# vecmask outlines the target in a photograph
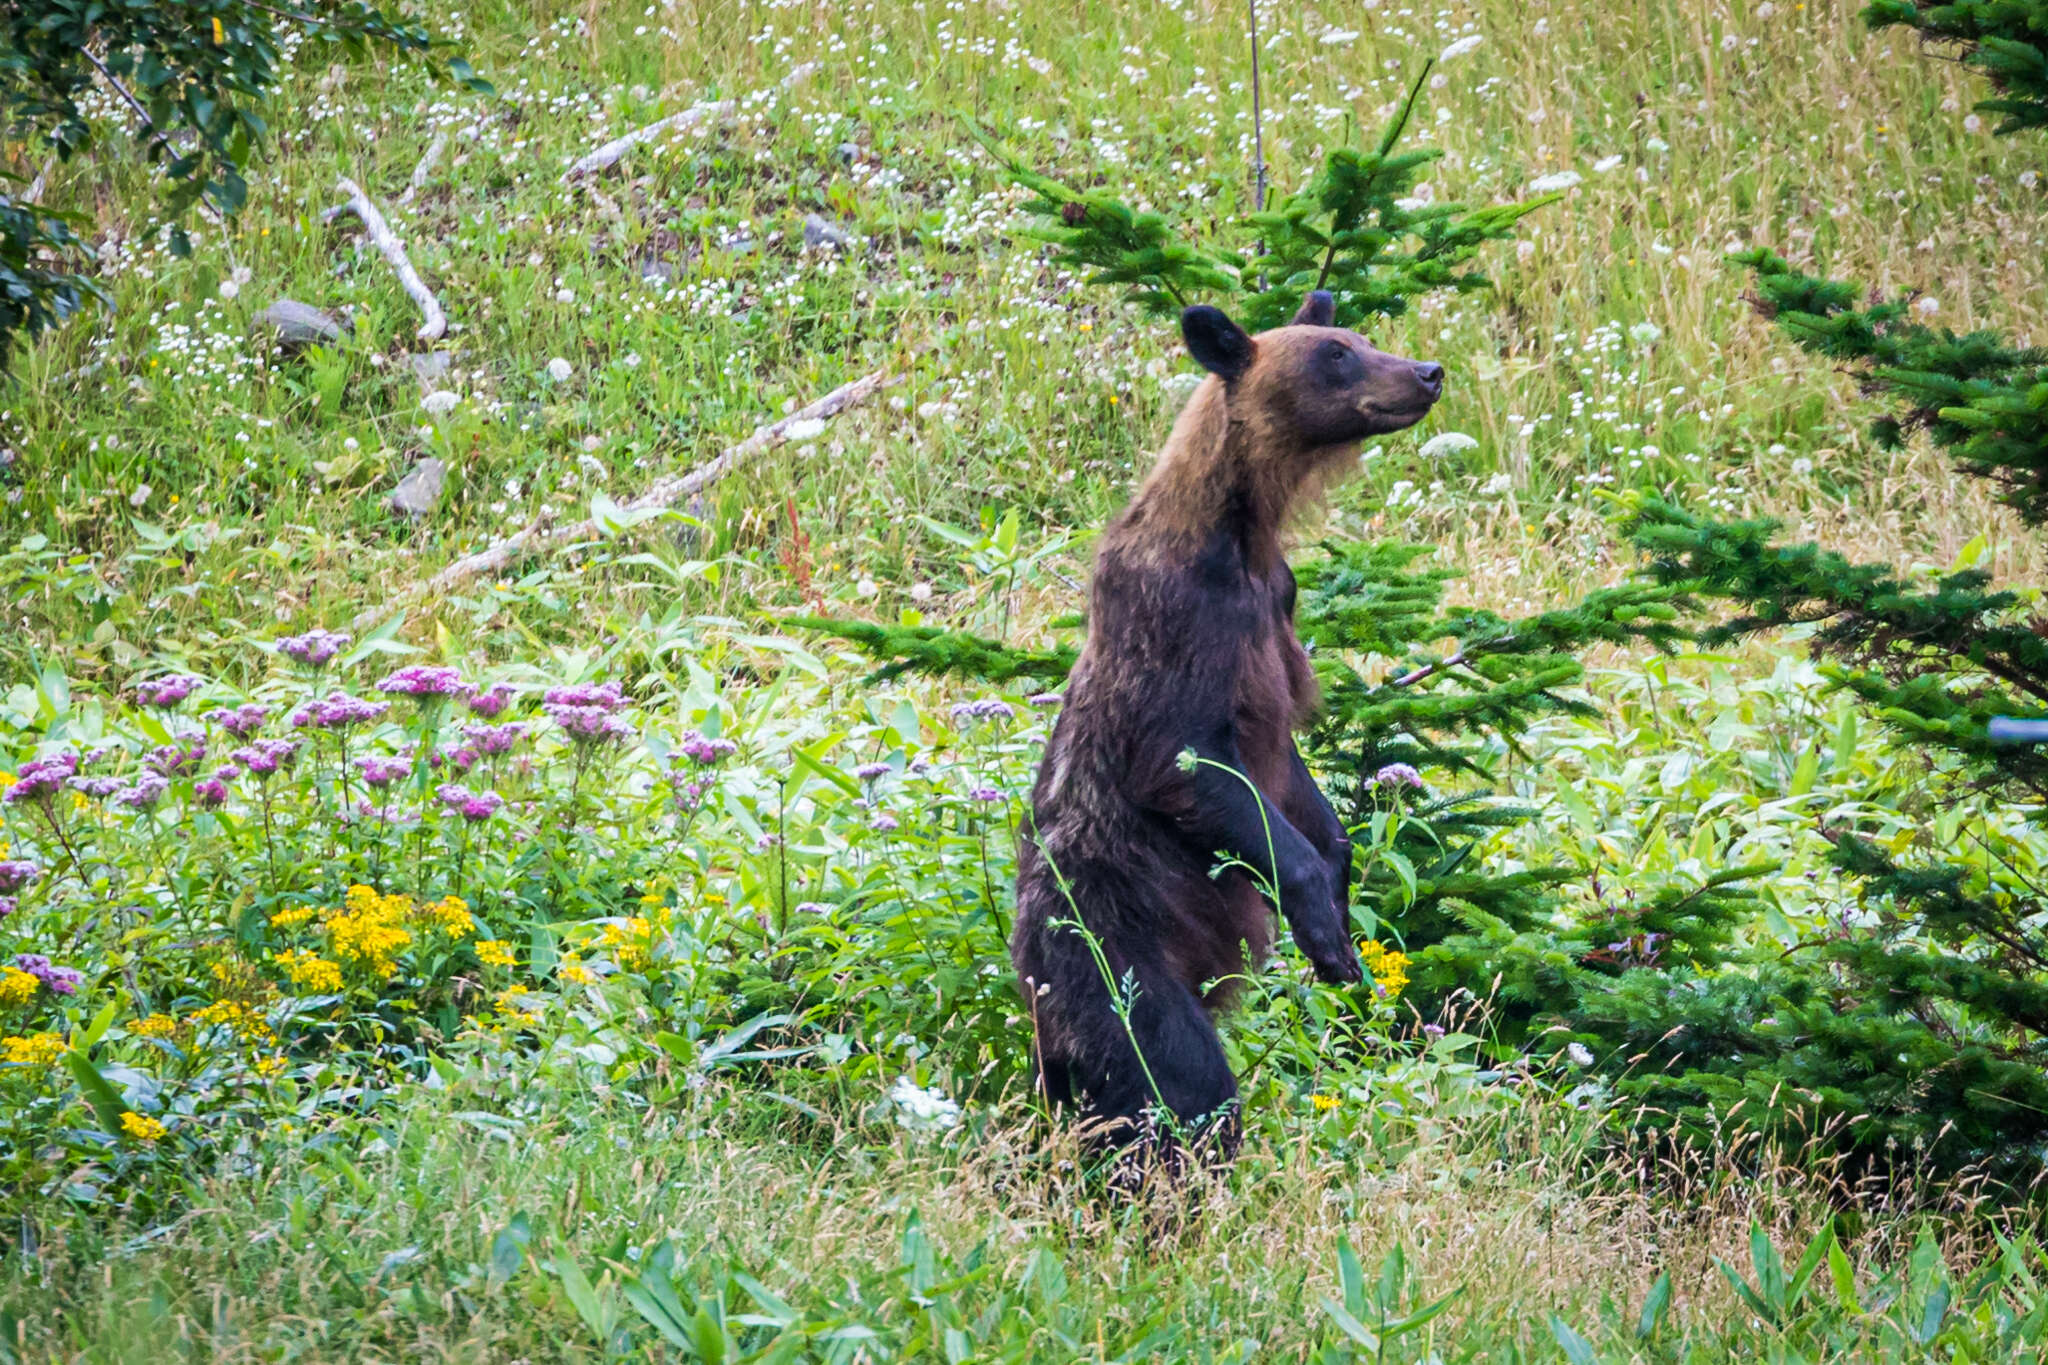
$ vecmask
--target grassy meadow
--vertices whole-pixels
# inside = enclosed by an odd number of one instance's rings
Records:
[[[1247,1092],[1247,1152],[1191,1219],[1098,1199],[1022,1071],[1029,1026],[1003,951],[1015,835],[1050,714],[1022,690],[866,679],[867,660],[779,623],[799,610],[963,627],[1033,645],[1082,606],[1091,536],[1147,466],[1194,374],[1176,335],[1049,265],[968,117],[1043,170],[1175,213],[1198,236],[1250,200],[1253,133],[1245,7],[1221,0],[481,2],[419,9],[496,88],[486,97],[301,45],[239,219],[192,222],[193,255],[171,255],[147,170],[116,140],[51,174],[46,202],[89,212],[112,302],[30,349],[0,399],[0,769],[23,785],[58,751],[83,755],[50,797],[0,808],[1,954],[38,953],[81,978],[0,1004],[0,1361],[2038,1360],[2048,1320],[2033,1213],[1993,1210],[1974,1189],[1741,1143],[1712,1156],[1615,1134],[1599,1084],[1484,1053],[1486,982],[1433,1034],[1412,1032],[1394,990],[1364,1018],[1343,1018],[1290,946],[1225,1037]],[[1444,149],[1419,195],[1479,205],[1566,191],[1482,257],[1492,290],[1427,301],[1371,340],[1448,368],[1447,396],[1422,426],[1378,443],[1302,535],[1436,543],[1462,602],[1522,614],[1626,577],[1635,565],[1609,529],[1613,493],[1648,489],[1912,569],[1978,564],[2019,585],[2048,577],[2042,542],[1925,448],[1875,449],[1853,383],[1758,319],[1723,253],[1747,245],[1897,293],[1948,325],[2048,337],[2048,193],[1970,113],[1974,78],[1828,3],[1348,0],[1259,11],[1264,148],[1274,186],[1291,189],[1336,141],[1370,139],[1432,58],[1411,141]],[[1501,774],[1540,815],[1488,848],[1496,866],[1566,861],[1600,889],[1769,860],[1754,936],[1791,944],[1857,903],[1824,858],[1823,820],[1854,815],[1907,849],[1950,847],[1991,823],[2024,844],[2022,811],[1929,803],[1924,768],[1826,689],[1795,638],[1710,657],[1595,656],[1597,718],[1544,721]],[[664,517],[634,520],[618,507],[850,379],[888,375],[873,399],[771,446]],[[381,205],[452,324],[438,343],[353,220],[322,221],[346,175]],[[602,526],[438,591],[434,574],[522,527]],[[342,339],[293,354],[267,344],[258,315],[285,297],[348,319]],[[704,117],[578,182],[564,168],[605,141],[697,104]],[[391,490],[430,457],[447,481],[423,515],[394,511]],[[1474,441],[1438,459],[1419,452],[1445,431]],[[806,245],[811,213],[847,240]]]

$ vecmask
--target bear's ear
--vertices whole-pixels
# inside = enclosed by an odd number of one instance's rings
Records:
[[[1197,305],[1184,310],[1181,319],[1183,337],[1191,355],[1205,369],[1227,381],[1235,380],[1250,368],[1254,353],[1253,339],[1221,310],[1211,306]]]
[[[1333,327],[1335,315],[1333,294],[1326,290],[1316,290],[1307,294],[1300,309],[1293,318],[1291,324],[1321,327]]]

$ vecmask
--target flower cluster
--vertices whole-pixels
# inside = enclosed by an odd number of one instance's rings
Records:
[[[53,994],[68,996],[76,994],[83,974],[72,968],[55,965],[44,955],[32,953],[17,954],[14,963],[15,968],[35,978]]]
[[[137,684],[135,691],[138,699],[142,704],[153,708],[168,709],[180,704],[202,685],[203,680],[191,675],[176,674],[150,680]]]
[[[684,733],[677,746],[678,752],[695,764],[701,767],[713,766],[736,752],[738,747],[735,742],[720,738],[709,738],[694,729]]]
[[[181,776],[196,768],[204,761],[207,754],[207,746],[203,738],[187,735],[178,737],[178,742],[156,746],[147,756],[146,761],[158,774],[168,778]]]
[[[42,990],[42,984],[38,977],[15,966],[0,966],[0,1009],[17,1008],[30,1002]]]
[[[1398,997],[1409,981],[1409,956],[1397,950],[1389,948],[1375,940],[1369,939],[1358,944],[1361,962],[1373,979],[1377,994],[1382,1000],[1391,1001]]]
[[[951,716],[956,726],[965,722],[984,720],[997,720],[1008,721],[1014,718],[1015,711],[1008,703],[996,698],[983,698],[973,701],[954,704],[950,709]]]
[[[372,788],[381,789],[405,777],[411,770],[411,766],[404,759],[375,755],[356,759],[355,765],[361,773],[365,782]]]
[[[12,894],[23,890],[41,876],[42,869],[33,861],[17,860],[0,860],[0,893]]]
[[[0,1038],[0,1062],[17,1065],[46,1067],[56,1064],[69,1048],[63,1036],[50,1032],[39,1032],[29,1035]]]
[[[233,757],[247,772],[261,780],[277,773],[281,768],[289,767],[295,759],[299,749],[299,741],[280,739],[259,740],[256,744],[235,750]]]
[[[377,682],[376,689],[386,694],[411,696],[422,700],[463,694],[469,691],[455,668],[433,665],[411,665],[392,672]]]
[[[47,758],[33,759],[23,763],[15,775],[15,780],[0,796],[0,800],[10,804],[37,802],[47,803],[59,792],[63,790],[79,770],[79,756],[73,751],[64,751]]]
[[[271,713],[271,708],[265,705],[251,702],[232,708],[224,708],[208,713],[206,719],[238,739],[246,739],[257,732]]]
[[[306,994],[333,994],[342,991],[343,983],[340,966],[308,949],[293,949],[273,955],[273,960],[285,973],[294,990]]]
[[[544,709],[551,720],[578,746],[591,746],[623,741],[631,735],[631,729],[617,713],[626,703],[618,683],[598,684],[578,684],[550,689],[544,694]]]
[[[410,898],[402,895],[384,895],[367,886],[359,884],[348,887],[342,907],[324,915],[325,925],[334,954],[343,964],[361,969],[381,979],[388,979],[395,973],[397,956],[412,944],[414,936],[404,924],[414,906]]]
[[[508,752],[527,734],[527,725],[518,721],[496,724],[467,724],[462,727],[461,733],[466,745],[482,757],[496,757]]]
[[[445,783],[436,788],[436,797],[444,805],[470,823],[479,823],[489,820],[504,804],[503,797],[492,791],[478,792],[456,783]]]
[[[329,662],[353,642],[353,637],[347,633],[331,632],[321,629],[314,629],[303,634],[281,638],[278,642],[278,649],[287,656],[311,667],[318,668]]]
[[[289,722],[296,728],[313,728],[338,731],[379,720],[388,712],[390,704],[353,697],[335,690],[327,698],[313,702],[293,713]]]
[[[225,804],[230,794],[228,783],[240,775],[240,768],[231,763],[222,765],[208,776],[195,782],[193,788],[195,798],[203,809],[216,809]]]
[[[125,1136],[142,1142],[153,1144],[167,1135],[168,1129],[159,1119],[132,1110],[122,1112],[119,1122]]]
[[[167,792],[170,784],[167,778],[156,772],[138,774],[133,783],[114,792],[111,797],[115,803],[134,811],[145,812],[153,809]]]
[[[1414,767],[1405,763],[1390,763],[1379,769],[1369,783],[1371,787],[1383,790],[1395,790],[1406,788],[1421,791],[1424,787],[1423,779]]]
[[[466,704],[471,713],[485,719],[494,719],[503,713],[510,705],[516,693],[510,684],[497,683],[486,689],[472,687],[467,691]]]

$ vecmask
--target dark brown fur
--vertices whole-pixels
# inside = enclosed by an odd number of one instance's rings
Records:
[[[1211,1020],[1273,946],[1274,912],[1244,867],[1211,873],[1222,857],[1244,860],[1276,888],[1293,933],[1326,979],[1361,979],[1344,904],[1350,845],[1295,750],[1292,734],[1316,706],[1315,680],[1293,627],[1294,581],[1281,548],[1290,515],[1354,463],[1361,438],[1413,424],[1436,398],[1442,370],[1374,353],[1356,334],[1329,327],[1329,297],[1313,295],[1293,324],[1250,339],[1214,310],[1192,309],[1182,323],[1192,351],[1212,372],[1190,399],[1144,485],[1100,537],[1091,592],[1089,640],[1074,670],[1033,794],[1033,820],[1022,843],[1013,956],[1032,1010],[1040,1075],[1053,1098],[1080,1102],[1114,1143],[1152,1132],[1147,1113],[1165,1108],[1176,1137],[1190,1137],[1210,1125],[1224,1148],[1234,1143],[1236,1089]],[[1181,758],[1189,749],[1214,761],[1187,768]]]

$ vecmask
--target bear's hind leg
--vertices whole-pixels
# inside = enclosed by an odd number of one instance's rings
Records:
[[[1169,1155],[1176,1168],[1188,1146],[1225,1159],[1236,1152],[1239,1134],[1237,1086],[1213,1022],[1194,991],[1168,974],[1140,972],[1126,1033],[1123,1021],[1111,1015],[1099,1055],[1103,1060],[1086,1088],[1088,1119],[1101,1125],[1102,1140],[1117,1146],[1140,1145]]]

